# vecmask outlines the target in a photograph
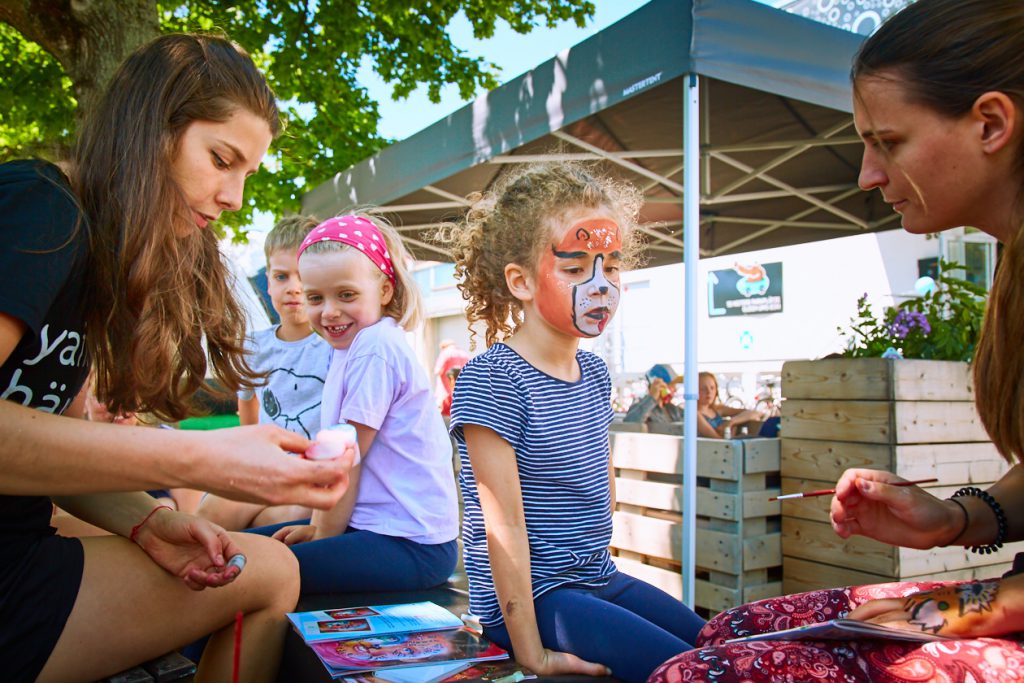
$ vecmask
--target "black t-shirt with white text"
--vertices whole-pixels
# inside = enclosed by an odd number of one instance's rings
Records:
[[[83,277],[88,247],[86,228],[79,220],[80,212],[66,180],[56,166],[38,161],[18,161],[0,165],[0,311],[25,323],[25,333],[0,370],[0,398],[50,413],[64,413],[87,378],[89,364],[85,348],[84,329]],[[0,562],[13,556],[20,543],[50,532],[51,500],[42,496],[0,496]]]

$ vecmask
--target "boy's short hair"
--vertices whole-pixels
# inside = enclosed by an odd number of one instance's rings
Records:
[[[264,245],[265,255],[268,261],[271,255],[277,251],[286,250],[297,251],[306,236],[321,222],[313,216],[305,215],[292,215],[281,218],[267,235]]]

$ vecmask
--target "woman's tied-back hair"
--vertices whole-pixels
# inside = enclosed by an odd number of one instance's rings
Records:
[[[524,319],[522,305],[507,288],[504,271],[506,264],[517,263],[532,272],[536,271],[541,250],[550,243],[552,223],[570,211],[582,208],[606,208],[617,218],[622,238],[623,267],[632,267],[636,263],[639,244],[635,228],[641,202],[641,194],[634,186],[596,174],[585,165],[563,162],[553,162],[527,166],[501,178],[487,192],[470,196],[472,205],[462,222],[443,226],[438,232],[438,240],[450,249],[456,263],[455,272],[463,298],[468,302],[466,313],[471,333],[471,348],[475,348],[476,334],[471,325],[482,320],[486,326],[485,342],[488,347],[511,336]]]
[[[910,100],[951,118],[967,115],[980,95],[992,91],[1002,91],[1016,103],[1018,131],[1024,122],[1024,3],[1019,0],[918,0],[889,19],[863,44],[853,64],[854,87],[862,77],[888,77],[897,80]],[[990,296],[986,316],[974,361],[974,390],[979,415],[994,444],[1008,461],[1019,461],[1024,451],[1024,246],[1024,239],[1019,228],[1005,246]],[[1024,135],[1021,149],[1017,150],[1017,170],[1022,192],[1018,196],[1018,209],[1024,199]]]
[[[414,331],[423,320],[423,306],[421,293],[409,268],[412,259],[397,230],[380,216],[370,214],[365,209],[360,212],[348,213],[372,222],[380,231],[390,256],[395,275],[394,290],[391,301],[384,307],[383,314],[392,318],[406,331]],[[355,249],[347,244],[335,241],[322,241],[310,244],[302,253],[323,253],[348,251]],[[379,278],[381,282],[387,281],[387,276],[374,265],[373,271]]]
[[[227,392],[252,386],[256,377],[243,355],[244,312],[233,296],[228,270],[212,230],[199,230],[170,171],[183,134],[194,121],[224,122],[237,111],[247,111],[264,120],[273,136],[280,133],[280,119],[273,93],[245,51],[223,37],[200,35],[164,35],[137,49],[117,70],[96,108],[87,114],[73,157],[72,183],[81,204],[91,252],[86,279],[86,340],[96,371],[96,394],[115,412],[150,411],[163,420],[179,420],[190,414],[190,398],[207,375],[207,350],[213,374]]]

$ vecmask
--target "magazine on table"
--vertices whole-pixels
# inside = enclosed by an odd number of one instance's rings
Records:
[[[463,627],[455,629],[398,633],[375,636],[365,636],[329,642],[311,643],[311,647],[333,678],[344,678],[367,672],[377,672],[376,677],[387,676],[386,669],[409,667],[418,667],[446,663],[470,663],[508,658],[507,652],[471,629]]]
[[[912,631],[890,627],[878,624],[848,619],[835,619],[825,622],[805,625],[789,629],[735,638],[726,641],[732,643],[750,641],[777,640],[844,640],[877,639],[922,642],[949,640],[953,638],[922,631]]]
[[[446,609],[432,602],[424,602],[334,609],[291,613],[287,615],[293,626],[307,644],[371,636],[461,628],[462,620]]]

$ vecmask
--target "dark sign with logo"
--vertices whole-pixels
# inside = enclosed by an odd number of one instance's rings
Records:
[[[782,285],[782,262],[761,264],[753,262],[748,264],[736,263],[732,269],[709,271],[708,276],[708,309],[710,317],[714,317],[783,312]]]

